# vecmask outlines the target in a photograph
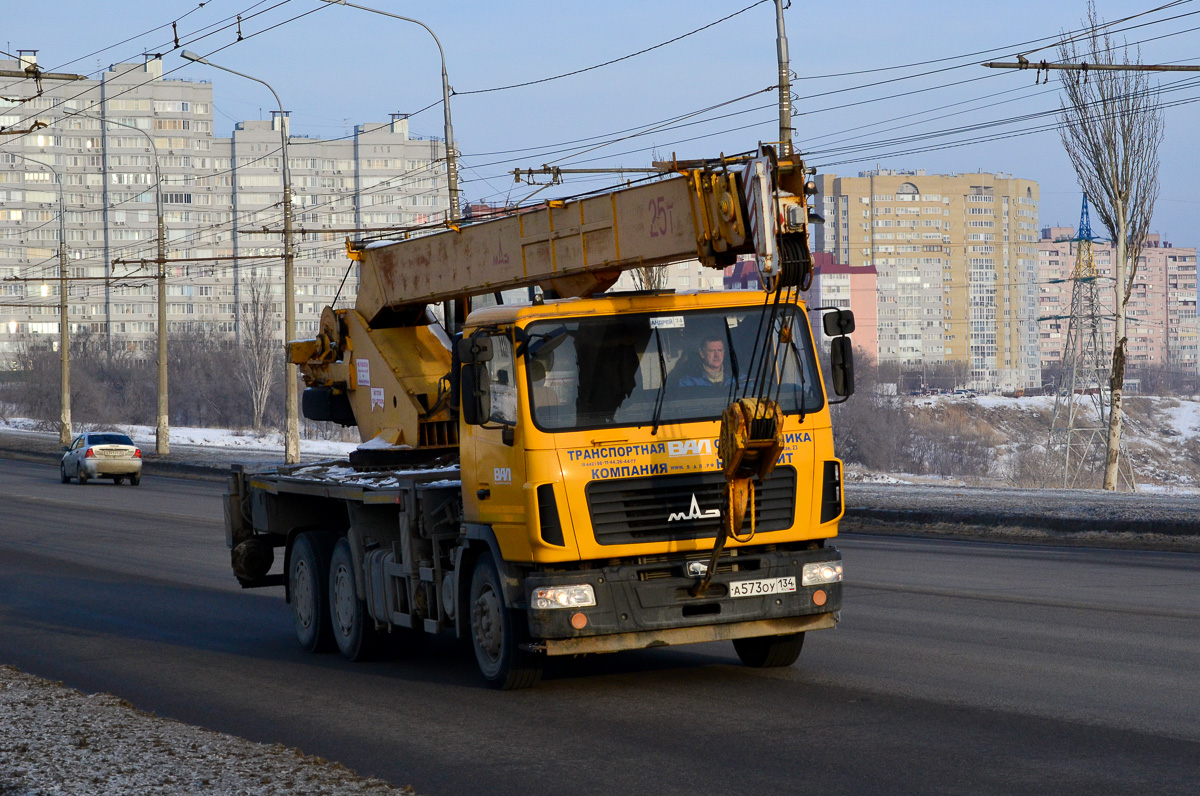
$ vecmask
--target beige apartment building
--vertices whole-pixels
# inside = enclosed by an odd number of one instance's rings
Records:
[[[1127,364],[1132,367],[1160,367],[1195,375],[1200,364],[1198,346],[1200,335],[1197,318],[1197,270],[1196,247],[1174,247],[1157,233],[1148,235],[1140,255],[1127,315]],[[1072,280],[1079,247],[1074,229],[1069,227],[1043,228],[1038,246],[1040,262],[1039,294],[1040,356],[1044,367],[1061,362],[1071,308]],[[1093,252],[1097,274],[1106,350],[1113,345],[1114,271],[1114,248],[1110,243],[1095,242]]]
[[[1041,385],[1037,319],[1038,238],[1038,183],[1010,175],[989,173],[934,175],[923,172],[879,169],[848,178],[826,173],[817,177],[816,208],[826,222],[815,227],[813,250],[831,254],[836,262],[852,269],[873,267],[877,275],[877,360],[915,369],[937,362],[967,362],[971,387],[984,391],[1013,391]]]
[[[288,133],[295,234],[296,334],[314,335],[322,308],[338,297],[340,307],[354,301],[358,274],[346,256],[344,241],[372,230],[435,223],[445,218],[449,207],[444,141],[411,136],[406,118],[394,113],[389,121],[356,125],[340,138],[323,139],[291,134],[286,115],[237,123],[230,137],[214,136],[213,84],[203,80],[163,79],[161,61],[149,58],[145,63],[112,65],[95,81],[45,82],[40,95],[32,81],[8,80],[0,102],[0,128],[29,133],[0,136],[0,367],[10,367],[22,345],[57,345],[59,325],[59,239],[66,237],[69,327],[75,342],[89,337],[112,352],[147,360],[154,356],[158,329],[156,263],[157,239],[155,165],[161,170],[167,245],[167,329],[173,333],[201,330],[237,337],[253,305],[268,304],[275,335],[282,336],[283,317],[281,125]],[[18,70],[37,57],[25,52],[21,60],[0,60],[0,69]]]

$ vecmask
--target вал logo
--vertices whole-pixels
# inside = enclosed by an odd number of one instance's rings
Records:
[[[687,513],[671,513],[668,517],[668,522],[716,518],[720,517],[720,510],[716,508],[703,511],[700,509],[696,495],[692,492],[690,508]]]
[[[699,455],[712,454],[712,440],[706,439],[699,439],[697,440],[682,440],[670,441],[667,443],[669,456]]]

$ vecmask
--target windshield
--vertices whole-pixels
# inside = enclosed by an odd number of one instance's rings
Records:
[[[733,398],[754,394],[751,370],[768,374],[771,398],[776,396],[785,415],[820,410],[823,402],[804,313],[794,312],[795,335],[780,335],[781,320],[770,330],[760,329],[761,308],[741,308],[542,321],[528,325],[527,365],[533,418],[538,427],[549,431],[718,419]],[[765,366],[761,343],[756,357],[755,342],[761,337],[776,349],[767,351]],[[792,317],[791,307],[777,317]]]

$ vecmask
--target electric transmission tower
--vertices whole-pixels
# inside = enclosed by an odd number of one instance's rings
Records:
[[[1080,223],[1076,236],[1069,241],[1077,244],[1075,265],[1071,277],[1071,302],[1066,336],[1062,352],[1061,369],[1050,426],[1044,482],[1054,478],[1065,488],[1094,486],[1104,470],[1109,416],[1109,384],[1111,349],[1106,343],[1104,325],[1106,317],[1101,302],[1093,245],[1096,240],[1091,229],[1086,193],[1083,197]],[[1120,478],[1130,490],[1134,488],[1133,472],[1128,457],[1121,456]],[[1048,319],[1062,320],[1063,316],[1052,316]]]

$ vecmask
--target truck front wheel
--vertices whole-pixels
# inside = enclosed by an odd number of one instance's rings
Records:
[[[304,532],[295,537],[289,563],[288,588],[295,630],[299,643],[304,650],[311,652],[328,651],[332,646],[333,636],[329,609],[328,590],[330,566],[330,544],[327,535],[313,532]]]
[[[329,582],[330,608],[333,636],[342,655],[352,661],[366,660],[374,656],[378,648],[379,635],[373,620],[369,617],[365,601],[358,599],[351,548],[347,538],[340,538],[334,546],[331,561]]]
[[[510,690],[531,687],[541,678],[543,657],[520,648],[527,635],[517,613],[505,605],[498,572],[490,554],[485,553],[478,559],[473,573],[470,590],[471,633],[473,646],[481,674],[487,683],[495,689]]]
[[[757,668],[787,667],[795,663],[799,656],[803,646],[804,632],[785,635],[735,639],[733,643],[737,655],[745,665]]]

